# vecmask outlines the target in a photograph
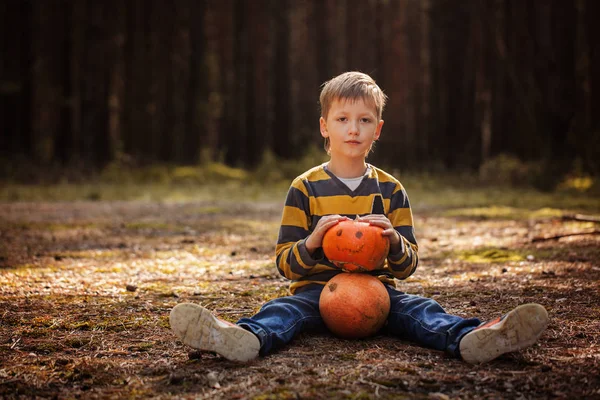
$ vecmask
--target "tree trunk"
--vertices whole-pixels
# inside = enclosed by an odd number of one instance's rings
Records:
[[[238,161],[229,156],[230,148],[235,146],[235,142],[237,135],[237,127],[236,122],[239,117],[237,106],[239,101],[235,97],[236,84],[235,53],[236,39],[235,30],[234,7],[233,0],[216,0],[214,5],[219,22],[219,62],[223,77],[221,84],[221,91],[223,98],[223,112],[220,119],[219,144],[220,153],[225,154],[225,159],[220,161],[234,162]]]
[[[375,3],[373,0],[350,0],[346,7],[346,29],[345,33],[347,62],[346,69],[351,70],[356,70],[370,74],[374,74],[377,69],[377,64],[375,58],[377,47],[375,39],[376,20]]]
[[[600,175],[600,118],[597,117],[600,115],[600,74],[594,72],[600,70],[600,52],[598,49],[595,38],[600,37],[600,24],[597,23],[597,16],[600,11],[600,3],[593,0],[587,0],[584,5],[585,9],[579,11],[583,20],[581,29],[585,31],[585,37],[587,38],[588,48],[583,54],[579,54],[579,59],[583,59],[587,60],[587,68],[582,67],[582,75],[588,77],[582,81],[584,95],[589,105],[586,109],[586,128],[582,131],[581,142],[585,149],[582,153],[586,161],[587,170],[598,176]]]
[[[68,149],[69,157],[69,161],[74,164],[79,164],[83,162],[82,157],[82,112],[83,96],[82,92],[83,74],[83,68],[85,53],[85,36],[86,10],[87,4],[85,0],[75,2],[71,4],[69,42],[70,47],[69,58],[69,69],[70,125],[70,135]]]
[[[456,81],[454,97],[459,99],[457,108],[451,114],[452,125],[450,127],[451,138],[447,156],[448,164],[451,168],[464,169],[472,164],[473,154],[478,160],[480,152],[479,138],[480,133],[474,122],[473,116],[476,111],[474,98],[476,69],[475,41],[479,39],[472,34],[475,19],[479,17],[476,13],[476,7],[468,3],[464,3],[455,10],[454,21],[457,27],[464,26],[453,32],[454,37],[450,54],[453,59],[454,67],[450,70],[449,81]]]
[[[387,51],[383,53],[383,80],[385,84],[388,101],[385,127],[376,151],[380,159],[384,162],[391,162],[400,167],[407,167],[407,154],[410,150],[406,142],[406,122],[403,118],[399,118],[398,113],[403,115],[406,104],[407,79],[406,72],[407,65],[406,38],[404,33],[406,20],[406,1],[395,1],[384,4],[384,15],[382,27],[382,35],[389,45]]]
[[[432,85],[436,94],[433,98],[432,104],[433,108],[432,115],[434,115],[434,131],[435,145],[429,151],[430,163],[440,165],[445,161],[448,145],[450,140],[447,132],[448,128],[450,101],[448,82],[446,78],[448,67],[448,49],[445,41],[446,37],[441,18],[438,6],[432,16],[432,27],[437,27],[432,30],[432,35],[431,39],[433,56],[434,60],[432,72]]]
[[[419,47],[420,71],[421,81],[418,90],[421,99],[419,108],[420,114],[418,120],[418,124],[421,134],[418,143],[419,150],[417,157],[421,159],[428,156],[431,147],[435,145],[431,137],[432,133],[431,120],[431,99],[432,91],[431,86],[432,80],[431,73],[431,48],[430,31],[431,27],[430,20],[431,0],[422,0],[420,3],[419,17],[421,42]]]
[[[0,52],[3,56],[0,61],[0,133],[0,156],[10,157],[16,155],[22,156],[31,152],[30,123],[33,116],[29,111],[30,97],[29,75],[30,64],[29,55],[31,51],[32,40],[31,36],[32,26],[31,20],[32,16],[31,3],[10,1],[0,3]]]
[[[64,34],[65,19],[62,10],[65,6],[62,2],[58,5],[48,2],[33,2],[33,9],[32,39],[33,67],[31,71],[32,91],[32,125],[31,140],[34,160],[42,164],[50,164],[54,159],[56,150],[55,146],[60,130],[64,125],[62,118],[64,114],[65,92],[63,74],[66,69],[65,61]]]
[[[290,104],[290,57],[288,51],[290,47],[290,0],[273,0],[273,4],[274,14],[277,16],[273,33],[273,39],[275,42],[275,54],[273,61],[274,96],[276,100],[273,111],[274,113],[274,143],[273,148],[276,155],[283,158],[289,158],[296,154],[295,148],[292,144],[291,138],[292,134],[291,129],[290,115],[292,111]]]
[[[265,148],[270,148],[271,138],[271,128],[268,122],[269,114],[268,108],[270,99],[269,71],[271,62],[271,44],[269,35],[270,13],[268,0],[259,0],[248,3],[248,38],[249,56],[248,63],[250,67],[247,72],[247,79],[250,84],[247,93],[246,100],[248,107],[247,119],[248,123],[247,129],[248,133],[246,144],[248,150],[247,159],[249,167],[255,166],[259,161]]]
[[[172,51],[170,38],[173,27],[174,11],[174,6],[171,2],[167,7],[163,1],[153,0],[151,4],[151,14],[149,32],[149,56],[150,62],[149,66],[150,74],[148,84],[150,88],[149,104],[147,109],[150,126],[149,136],[151,147],[151,155],[153,160],[159,160],[164,162],[173,161],[173,132],[167,121],[169,102],[171,98],[171,63],[170,59]]]
[[[510,123],[505,116],[508,111],[509,103],[507,100],[507,73],[505,65],[502,61],[505,56],[506,50],[505,48],[507,27],[506,20],[506,0],[494,0],[493,23],[488,25],[491,31],[489,39],[492,49],[490,62],[492,66],[493,73],[492,92],[492,126],[491,131],[500,134],[494,134],[491,138],[491,142],[488,157],[505,151],[504,142],[505,132],[509,129]]]
[[[488,64],[490,55],[487,49],[487,44],[490,43],[488,34],[489,30],[483,25],[488,23],[486,17],[492,13],[484,5],[480,4],[476,9],[475,19],[473,17],[473,30],[471,36],[474,40],[475,62],[475,89],[474,93],[475,101],[475,126],[479,132],[480,138],[480,158],[476,161],[475,165],[479,165],[488,160],[491,151],[492,131],[491,123],[492,119],[491,99],[492,97],[489,85],[489,79]]]
[[[197,93],[195,120],[194,125],[200,130],[201,144],[199,148],[199,162],[206,163],[214,161],[218,158],[220,132],[222,128],[220,122],[224,113],[225,96],[224,89],[225,74],[220,52],[221,44],[221,38],[218,21],[218,10],[213,2],[207,2],[203,21],[205,28],[203,33],[206,38],[206,53],[202,61],[203,69],[194,71],[194,74],[202,74],[196,78],[207,91],[205,99],[201,96],[201,91]],[[200,73],[204,68],[206,75]],[[207,119],[200,119],[204,114]],[[198,45],[195,40],[193,45]],[[193,27],[198,26],[193,23]]]
[[[420,59],[420,42],[418,22],[420,17],[419,15],[421,3],[408,1],[403,10],[404,15],[403,20],[403,29],[399,32],[402,38],[405,65],[399,66],[403,71],[403,84],[406,88],[403,92],[403,105],[401,115],[405,129],[402,142],[404,161],[409,165],[415,165],[418,150],[420,146],[419,142],[422,136],[419,131],[418,118],[418,106],[420,103],[420,83],[421,75],[419,57]]]
[[[125,82],[124,77],[125,70],[124,49],[126,38],[125,4],[121,0],[117,0],[110,5],[114,12],[113,27],[110,39],[110,50],[109,83],[107,102],[108,112],[108,151],[107,158],[103,162],[115,160],[123,150],[123,120],[124,98],[124,86]]]
[[[215,135],[214,128],[215,119],[212,115],[210,108],[209,85],[218,78],[213,70],[209,68],[209,39],[207,20],[207,5],[205,1],[198,2],[191,1],[191,20],[189,24],[190,40],[190,83],[188,92],[187,113],[187,123],[189,130],[186,136],[186,161],[192,163],[204,162],[206,158],[212,160],[216,145],[214,141],[207,138]]]
[[[316,38],[312,35],[316,32],[314,25],[314,15],[315,11],[313,2],[292,2],[292,7],[290,13],[290,46],[293,50],[290,54],[290,82],[289,93],[291,105],[291,122],[290,141],[295,150],[293,156],[300,156],[302,151],[306,150],[308,145],[321,143],[321,137],[318,133],[318,109],[317,104],[319,85],[316,64],[316,56],[312,44]]]
[[[191,100],[190,93],[191,42],[190,31],[190,19],[191,7],[190,0],[176,0],[171,3],[173,10],[173,21],[167,32],[169,47],[167,51],[169,55],[169,98],[165,111],[166,129],[170,131],[169,140],[170,154],[167,160],[178,163],[191,163],[195,157],[195,150],[186,142],[186,135],[190,135],[188,122],[189,110],[188,106]]]
[[[333,55],[332,65],[333,71],[330,78],[343,72],[349,69],[348,56],[348,44],[349,40],[346,34],[348,21],[347,15],[349,6],[349,0],[333,0],[334,2],[332,19],[333,29],[333,42],[331,52]]]
[[[150,155],[150,145],[151,141],[148,136],[150,131],[150,121],[147,110],[148,104],[149,85],[148,36],[146,25],[149,18],[149,10],[150,4],[144,0],[129,0],[127,4],[128,30],[127,39],[125,43],[126,76],[125,102],[126,106],[124,116],[127,135],[124,139],[124,152],[139,160]]]
[[[248,103],[247,94],[249,90],[248,71],[252,67],[248,65],[249,53],[247,31],[248,29],[246,17],[247,3],[242,0],[236,0],[233,5],[233,61],[232,70],[234,76],[231,95],[231,101],[229,106],[233,113],[231,117],[231,130],[227,132],[225,142],[227,145],[226,161],[231,164],[242,166],[246,160],[247,154],[247,149],[245,145],[248,139]]]

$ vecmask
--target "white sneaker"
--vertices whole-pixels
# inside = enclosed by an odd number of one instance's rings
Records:
[[[187,345],[200,350],[213,351],[230,360],[245,362],[258,357],[260,348],[259,338],[251,332],[214,316],[205,308],[195,304],[183,303],[174,307],[170,314],[170,325],[175,334]]]
[[[532,303],[519,306],[503,316],[479,326],[464,336],[459,345],[461,357],[468,363],[474,364],[488,362],[505,353],[516,351],[527,347],[536,342],[548,324],[548,314],[542,305]]]

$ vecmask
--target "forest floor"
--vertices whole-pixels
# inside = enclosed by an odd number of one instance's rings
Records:
[[[124,201],[4,201],[0,206],[0,399],[30,398],[285,399],[498,398],[600,398],[600,236],[595,223],[569,220],[560,216],[578,209],[500,206],[491,197],[486,204],[465,208],[413,203],[421,263],[415,275],[397,284],[402,291],[436,299],[448,312],[466,317],[494,318],[520,304],[534,301],[545,306],[550,316],[550,325],[535,346],[476,367],[442,353],[385,335],[350,342],[327,335],[303,335],[279,351],[246,364],[231,363],[214,354],[194,351],[178,341],[169,328],[169,312],[178,302],[200,303],[230,322],[255,313],[264,302],[287,294],[288,282],[277,274],[274,264],[274,249],[285,189],[276,195],[238,201],[230,197],[172,201],[148,200]],[[600,212],[591,205],[586,211]]]

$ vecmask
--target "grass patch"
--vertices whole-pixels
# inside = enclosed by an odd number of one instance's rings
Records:
[[[490,248],[481,248],[483,249],[467,250],[458,253],[457,258],[464,261],[472,263],[497,263],[516,262],[525,260],[527,256],[523,256],[522,252],[504,249]]]
[[[32,351],[38,353],[45,354],[49,354],[54,353],[61,350],[60,345],[59,347],[56,343],[50,342],[45,342],[43,343],[39,343],[34,345],[27,348],[28,351]]]
[[[77,184],[65,183],[40,185],[6,184],[0,192],[0,202],[45,201],[129,201],[170,202],[226,200],[231,201],[246,201],[283,200],[290,182],[266,185],[235,181],[230,182],[198,184],[158,183],[130,182],[132,183],[102,182]]]
[[[240,219],[227,219],[229,220],[222,221],[219,226],[223,232],[237,234],[242,234],[248,231],[252,231],[258,234],[271,235],[274,241],[276,240],[279,227],[279,221],[268,222],[260,220]]]
[[[117,258],[122,256],[122,252],[113,250],[82,250],[78,251],[70,251],[54,253],[51,256],[55,258],[56,261],[61,261],[66,258],[75,259],[108,259]],[[121,272],[120,271],[111,271],[114,272]]]
[[[489,207],[483,207],[463,208],[453,209],[442,213],[443,216],[448,217],[465,217],[470,218],[493,219],[521,219],[526,218],[528,211],[511,207],[501,206],[491,206]]]
[[[203,207],[198,207],[194,209],[194,213],[196,213],[202,215],[211,215],[218,214],[226,212],[226,209],[221,207],[211,206],[207,206]]]
[[[559,191],[550,193],[537,191],[533,189],[509,188],[479,187],[475,185],[471,187],[448,187],[442,184],[437,188],[417,186],[413,189],[410,185],[411,179],[407,183],[403,182],[410,197],[412,207],[416,211],[435,209],[452,209],[490,207],[510,208],[516,210],[524,210],[529,211],[551,209],[567,212],[600,213],[600,197],[589,194],[577,193],[564,193]]]
[[[275,393],[263,394],[257,395],[252,397],[252,400],[277,400],[296,399],[298,398],[297,394],[290,390],[286,388],[277,388]]]
[[[22,221],[16,222],[9,221],[2,224],[1,226],[12,229],[42,231],[57,232],[61,232],[73,230],[85,230],[102,229],[107,227],[107,224],[103,223],[65,223],[43,222],[26,222]]]
[[[135,221],[137,222],[132,222],[124,224],[124,228],[132,230],[163,230],[168,231],[173,229],[174,227],[166,223],[160,222],[151,222]]]
[[[39,316],[31,319],[28,324],[32,327],[51,327],[56,324],[55,323],[55,319],[53,317],[49,316]],[[22,320],[22,323],[24,324],[27,322]]]
[[[154,343],[152,342],[145,342],[138,344],[139,345],[129,347],[129,350],[132,351],[143,352],[147,352],[153,349],[154,345]]]
[[[559,218],[567,213],[559,209],[551,208],[547,207],[536,210],[532,210],[505,206],[499,206],[493,205],[486,207],[458,208],[443,212],[442,215],[446,217],[461,217],[483,219],[521,220],[528,219],[536,219]]]
[[[454,258],[471,263],[483,264],[490,263],[502,263],[526,261],[546,261],[557,260],[565,257],[565,251],[558,248],[524,248],[516,249],[494,248],[485,247],[487,248],[474,249],[445,254],[443,258]],[[594,259],[600,255],[600,249],[593,247],[585,249],[578,249],[578,257]]]

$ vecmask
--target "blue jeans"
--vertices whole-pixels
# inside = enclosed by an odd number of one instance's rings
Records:
[[[446,352],[460,358],[459,343],[462,337],[481,323],[479,319],[474,318],[466,319],[446,313],[440,305],[434,300],[401,292],[386,285],[391,301],[390,313],[384,330],[389,334],[422,346]],[[326,332],[327,329],[319,313],[319,299],[322,287],[311,287],[297,294],[275,299],[264,304],[260,311],[252,317],[240,319],[236,324],[256,334],[261,344],[260,354],[265,355],[287,344],[297,335],[303,332]]]

